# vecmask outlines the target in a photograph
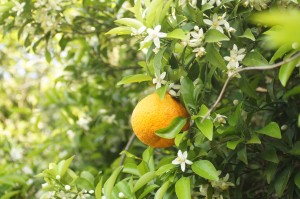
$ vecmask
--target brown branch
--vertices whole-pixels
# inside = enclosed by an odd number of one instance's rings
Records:
[[[124,149],[124,151],[128,151],[130,147],[133,143],[133,141],[134,141],[136,137],[134,133],[131,135],[131,136]],[[126,155],[124,152],[121,157],[121,160],[119,165],[122,166],[123,165],[125,161]]]
[[[292,57],[272,65],[259,66],[255,66],[238,69],[231,74],[226,80],[219,95],[217,99],[210,109],[209,110],[203,117],[201,121],[202,122],[209,117],[213,110],[215,110],[215,109],[222,98],[225,92],[227,86],[231,78],[235,76],[237,74],[241,72],[252,70],[268,70],[277,68],[283,65],[284,64],[288,63],[293,60],[300,56],[300,53],[298,53]]]

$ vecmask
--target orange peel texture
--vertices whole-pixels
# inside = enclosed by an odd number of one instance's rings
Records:
[[[156,135],[155,132],[160,129],[168,127],[173,120],[177,117],[189,118],[189,114],[182,104],[181,104],[176,100],[169,94],[166,94],[163,100],[155,93],[154,93],[147,96],[140,101],[136,106],[133,111],[131,119],[131,124],[134,132],[140,141],[149,146],[156,148],[164,148],[169,147],[174,145],[174,139],[168,139],[162,138]],[[183,132],[189,128],[189,120],[182,129]]]

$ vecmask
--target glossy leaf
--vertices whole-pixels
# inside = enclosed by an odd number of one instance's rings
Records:
[[[240,139],[233,141],[229,141],[226,143],[227,147],[228,148],[232,150],[234,150],[237,146],[239,143],[243,142],[243,140],[241,137]]]
[[[275,61],[280,58],[281,58],[288,52],[292,49],[292,45],[288,44],[285,44],[281,46],[280,47],[275,53],[272,58],[271,57],[270,63],[274,63],[274,61]]]
[[[281,139],[281,132],[279,126],[276,122],[272,122],[270,123],[263,128],[257,131],[258,133],[266,135],[274,138]]]
[[[219,52],[213,44],[208,44],[206,47],[206,55],[205,57],[208,62],[214,66],[215,66],[223,70],[224,70],[226,69],[226,65],[224,59],[220,54]]]
[[[133,188],[133,192],[136,192],[137,191],[145,185],[156,177],[156,176],[154,171],[151,171],[141,176],[135,184]]]
[[[196,125],[201,132],[202,132],[205,137],[211,141],[213,137],[213,122],[210,118],[206,119],[202,122],[202,117],[208,112],[208,108],[204,105],[202,105],[199,112],[197,116],[198,116],[195,120]]]
[[[95,193],[96,199],[101,199],[102,197],[102,193],[103,181],[103,177],[101,177],[100,180],[96,186],[95,191]]]
[[[133,18],[120,18],[122,19],[115,20],[115,22],[120,24],[128,26],[133,28],[138,29],[142,26],[144,25],[139,21]]]
[[[159,176],[168,172],[172,169],[176,167],[174,165],[170,163],[171,164],[167,164],[160,167],[155,173],[158,177]]]
[[[294,178],[294,182],[295,184],[298,188],[299,190],[300,188],[300,172],[297,172],[297,173]]]
[[[193,163],[191,167],[192,167],[193,172],[202,177],[206,179],[211,180],[218,181],[219,179],[218,175],[219,175],[213,164],[210,161],[206,160],[200,160],[198,161]]]
[[[114,170],[114,171],[104,184],[104,194],[107,198],[111,198],[112,191],[118,176],[122,170],[123,168],[124,167],[119,167]]]
[[[180,80],[181,86],[180,91],[183,98],[184,103],[186,107],[189,107],[193,109],[196,109],[197,106],[196,103],[194,96],[194,85],[192,81],[187,77],[185,77]]]
[[[155,194],[154,199],[163,199],[164,196],[166,192],[170,185],[170,182],[168,181],[166,181],[157,191]]]
[[[281,197],[283,194],[285,190],[289,180],[291,173],[292,170],[289,166],[285,168],[282,172],[278,173],[278,175],[275,180],[275,185],[274,183],[276,193],[277,195],[277,197]]]
[[[241,37],[246,38],[251,40],[254,41],[255,41],[255,38],[252,32],[251,33],[251,29],[247,28],[243,34],[244,35],[238,36]]]
[[[122,26],[114,28],[110,30],[105,34],[113,34],[122,35],[131,34],[132,32],[130,27],[125,26]]]
[[[168,139],[176,138],[175,137],[182,129],[185,125],[188,119],[180,117],[175,117],[177,118],[173,119],[169,126],[163,129],[160,129],[154,133],[160,137]]]
[[[64,176],[64,175],[69,168],[69,167],[75,156],[70,157],[69,159],[60,161],[58,164],[58,175],[62,176],[60,177]]]
[[[219,31],[215,29],[211,29],[207,31],[205,35],[205,40],[208,44],[209,43],[224,41],[228,41],[229,39],[228,37]]]
[[[167,34],[167,38],[176,39],[184,40],[186,37],[186,36],[185,32],[181,29],[176,29],[171,32]]]
[[[281,66],[279,72],[279,79],[282,85],[285,87],[289,79],[299,60],[299,58],[297,59],[295,59]]]
[[[142,199],[147,198],[144,196],[146,196],[160,186],[157,186],[159,185],[154,184],[150,185],[146,187],[145,186],[145,190],[144,188],[142,193],[138,198],[138,199]]]
[[[242,62],[244,64],[242,65],[249,66],[263,66],[268,65],[268,61],[257,51],[253,51],[248,53],[247,53],[245,57]]]
[[[191,190],[190,182],[190,178],[186,177],[182,177],[176,182],[175,187],[175,189],[176,195],[178,199],[190,199],[191,197],[191,193],[190,188]]]
[[[127,84],[146,81],[151,81],[152,79],[153,78],[149,76],[144,74],[134,74],[136,75],[132,75],[124,77],[122,80],[117,83],[117,85]]]

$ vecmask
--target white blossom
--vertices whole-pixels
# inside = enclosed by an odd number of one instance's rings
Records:
[[[217,122],[221,124],[226,124],[226,118],[228,117],[220,114],[216,114],[216,116],[214,120],[213,121],[213,122]]]
[[[14,161],[21,160],[23,157],[24,150],[22,148],[18,147],[12,147],[10,151],[10,155],[11,157]]]
[[[193,164],[193,162],[187,159],[187,151],[186,151],[182,153],[182,152],[183,151],[179,150],[177,156],[178,154],[177,158],[172,161],[172,164],[177,165],[179,165],[180,163],[181,169],[184,173],[186,166],[186,164],[191,165]]]
[[[59,180],[61,179],[61,176],[60,175],[56,175],[56,179]]]
[[[221,5],[221,0],[202,0],[202,5],[203,5],[207,3],[211,5],[217,4],[215,5],[219,6]]]
[[[169,94],[175,97],[180,96],[180,85],[174,84],[175,83],[170,83],[169,88]]]
[[[144,39],[145,44],[146,43],[152,41],[154,42],[155,47],[159,49],[160,47],[160,38],[163,38],[167,36],[167,34],[162,32],[160,32],[161,28],[161,25],[157,25],[154,29],[150,28],[147,29],[148,36]]]
[[[205,48],[204,47],[201,47],[193,49],[192,53],[193,52],[197,53],[196,54],[196,57],[201,57],[206,54]]]
[[[79,126],[85,130],[89,130],[89,125],[88,125],[91,121],[92,119],[90,117],[86,116],[81,116],[77,122],[76,122]]]
[[[224,33],[223,29],[222,25],[223,26],[225,22],[226,24],[224,17],[225,19],[226,13],[225,13],[221,16],[219,16],[215,13],[212,18],[212,20],[208,19],[204,19],[204,23],[210,26],[210,29],[216,29],[221,32]]]
[[[233,48],[230,52],[230,56],[225,56],[224,59],[229,62],[228,63],[227,66],[228,72],[227,72],[230,77],[240,66],[240,62],[244,59],[245,55],[245,53],[244,55],[245,50],[244,48],[238,49],[238,48],[234,43]]]
[[[203,40],[204,40],[204,35],[202,27],[201,29],[197,26],[195,26],[194,29],[194,31],[190,32],[191,39],[188,41],[188,45],[191,47],[196,47],[201,45]]]
[[[123,192],[119,192],[118,194],[119,198],[125,198],[125,196]]]
[[[160,74],[159,75],[155,74],[155,78],[153,78],[153,84],[156,84],[156,89],[160,88],[162,85],[166,84],[166,80],[163,79],[166,77],[166,72],[164,72]]]
[[[12,2],[16,5],[12,8],[12,11],[17,12],[17,16],[19,16],[24,10],[24,8],[26,4],[25,2],[19,3],[19,2],[15,0]]]
[[[70,185],[65,185],[65,190],[68,191],[71,189]]]

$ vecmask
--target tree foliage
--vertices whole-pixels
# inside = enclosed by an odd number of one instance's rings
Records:
[[[156,198],[294,198],[300,196],[299,151],[300,104],[299,97],[299,49],[298,26],[300,19],[297,1],[239,1],[139,0],[133,1],[53,0],[32,0],[16,1],[0,0],[0,25],[1,29],[0,60],[0,147],[0,192],[1,198]],[[176,118],[167,128],[158,131],[157,135],[175,138],[175,147],[163,149],[148,148],[133,137],[130,125],[130,115],[135,105],[142,97],[154,91],[162,97],[168,92],[182,102],[190,114],[191,128],[187,131],[179,132],[180,118]]]

